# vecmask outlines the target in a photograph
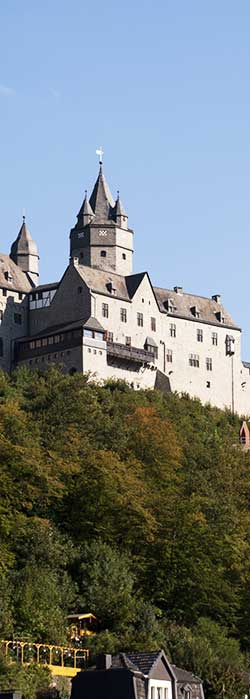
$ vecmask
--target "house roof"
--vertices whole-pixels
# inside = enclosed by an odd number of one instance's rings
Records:
[[[154,651],[152,652],[130,652],[125,654],[129,661],[141,672],[145,675],[149,675],[151,670],[155,663],[161,655],[163,651]]]
[[[196,684],[201,683],[201,679],[197,676],[195,675],[191,672],[184,669],[178,667],[172,664],[173,669],[178,683],[183,683]]]
[[[216,325],[221,326],[222,324],[216,316],[220,311],[225,320],[223,326],[240,330],[240,329],[226,310],[221,304],[212,299],[206,297],[198,296],[187,293],[177,293],[176,291],[162,288],[154,287],[154,291],[161,311],[167,313],[166,301],[173,301],[174,311],[168,314],[173,317],[179,317],[191,320],[197,320],[190,309],[196,307],[199,312],[199,322],[204,322]]]
[[[26,224],[25,216],[23,216],[23,221],[17,238],[12,245],[11,250],[11,256],[15,261],[16,256],[20,254],[21,255],[25,255],[29,254],[33,255],[38,256],[38,251],[37,246],[35,242],[32,238]]]
[[[33,287],[29,281],[27,275],[16,264],[9,256],[4,254],[0,253],[0,287],[3,288],[26,292],[30,291]],[[11,278],[12,279],[8,280],[8,275],[5,274],[8,273]]]
[[[126,283],[126,278],[115,273],[86,266],[78,265],[76,268],[79,275],[89,288],[94,292],[110,296],[109,286],[111,283],[116,292],[115,297],[123,300],[130,301],[130,299]]]

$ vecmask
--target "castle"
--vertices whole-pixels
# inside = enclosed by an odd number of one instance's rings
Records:
[[[0,253],[0,367],[8,372],[18,365],[42,369],[57,363],[65,373],[88,372],[98,381],[113,378],[126,380],[134,389],[157,387],[164,391],[185,392],[194,397],[222,408],[226,407],[241,414],[250,414],[250,363],[241,361],[241,331],[223,306],[219,294],[214,294],[211,299],[186,293],[178,285],[172,290],[153,287],[147,272],[133,274],[133,233],[119,195],[113,200],[100,163],[100,170],[90,198],[85,197],[77,217],[77,221],[70,233],[70,262],[59,283],[39,285],[39,259],[37,247],[29,232],[24,218],[20,231],[8,255]]]

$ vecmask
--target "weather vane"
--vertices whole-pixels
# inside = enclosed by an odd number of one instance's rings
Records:
[[[99,162],[101,166],[101,163],[102,165],[104,152],[101,145],[99,148],[99,149],[96,150],[96,154],[99,155]]]

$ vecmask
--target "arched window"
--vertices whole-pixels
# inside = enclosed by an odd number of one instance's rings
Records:
[[[100,255],[102,257],[106,257],[107,254],[105,250],[101,250]]]

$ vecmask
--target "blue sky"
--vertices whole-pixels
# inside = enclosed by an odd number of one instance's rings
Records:
[[[114,195],[118,188],[135,234],[134,271],[148,270],[154,283],[160,286],[182,285],[186,291],[208,296],[218,292],[228,310],[243,329],[243,357],[250,360],[249,276],[250,254],[250,42],[250,5],[248,0],[188,0],[140,0],[123,3],[112,0],[89,2],[82,0],[5,0],[0,5],[0,181],[1,251],[6,253],[20,226],[23,207],[26,211],[28,225],[39,246],[42,282],[60,278],[68,261],[69,249],[68,235],[80,206],[85,188],[90,192],[97,176],[98,164],[95,150],[101,143],[104,149],[104,171]]]

